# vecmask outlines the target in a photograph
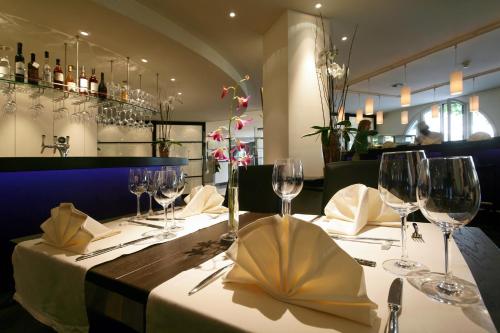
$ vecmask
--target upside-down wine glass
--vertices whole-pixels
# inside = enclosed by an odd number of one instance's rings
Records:
[[[163,240],[175,237],[168,225],[167,209],[170,204],[175,200],[175,196],[177,192],[177,178],[175,170],[162,170],[158,171],[155,171],[154,175],[155,183],[155,188],[154,197],[158,204],[162,205],[164,212],[164,227],[162,231],[156,235],[156,239]]]
[[[426,158],[425,152],[421,150],[410,151],[383,153],[380,164],[378,186],[378,188],[382,201],[397,212],[400,216],[401,220],[401,243],[402,253],[400,258],[387,260],[383,262],[383,268],[392,273],[397,275],[404,276],[411,272],[426,269],[426,267],[420,263],[408,259],[406,230],[407,226],[406,221],[408,214],[418,210],[418,205],[416,196],[416,192],[418,176],[418,169],[420,161]]]
[[[274,164],[272,178],[273,191],[281,198],[282,204],[281,215],[283,216],[291,214],[291,200],[299,194],[303,186],[303,168],[301,160],[289,159],[282,159],[280,160],[276,160]]]
[[[428,296],[440,302],[455,305],[473,304],[479,302],[479,293],[475,285],[467,281],[453,276],[449,263],[449,242],[453,232],[457,229],[470,222],[478,212],[481,199],[480,186],[473,160],[470,156],[459,157],[424,159],[420,165],[420,169],[417,193],[418,203],[425,218],[440,228],[444,237],[444,273],[429,272],[423,275],[415,276],[409,275],[408,280],[411,284]]]

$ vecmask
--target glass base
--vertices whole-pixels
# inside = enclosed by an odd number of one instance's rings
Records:
[[[395,259],[391,259],[383,262],[382,267],[387,271],[393,274],[400,276],[405,276],[409,274],[409,273],[423,271],[428,271],[427,267],[420,263],[413,261],[409,260]]]
[[[170,230],[177,231],[183,230],[184,228],[185,227],[175,224],[177,225],[171,226],[170,225]]]
[[[223,243],[227,244],[231,244],[235,241],[237,240],[237,234],[233,232],[229,232],[222,235],[221,234],[220,241]]]
[[[176,236],[174,233],[170,232],[170,228],[169,230],[153,230],[145,232],[142,235],[143,237],[154,236],[156,240],[161,241],[175,238]]]
[[[425,274],[411,274],[407,276],[408,282],[417,289],[432,299],[442,303],[460,306],[461,305],[470,305],[478,303],[480,300],[479,291],[475,285],[465,280],[454,277],[447,283],[444,282],[445,275],[441,273],[429,272]]]

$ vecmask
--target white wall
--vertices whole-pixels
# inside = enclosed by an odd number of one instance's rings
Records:
[[[496,134],[500,135],[500,88],[496,88],[477,93],[480,101],[480,112],[484,114],[492,124],[496,130]],[[380,134],[392,135],[399,134],[403,134],[408,125],[402,125],[400,121],[400,114],[403,109],[383,113],[384,115],[384,125],[377,125],[377,129]],[[404,109],[409,111],[409,123],[418,116],[418,112],[429,109],[432,104],[427,104],[406,108]],[[455,98],[467,103],[468,103],[469,94]]]
[[[70,136],[70,151],[68,156],[97,156],[97,126],[95,121],[80,122],[70,115],[75,108],[70,101],[66,101],[66,106],[69,110],[68,115],[59,119],[53,118],[53,111],[57,106],[52,100],[44,96],[40,97],[40,102],[44,107],[35,118],[35,114],[30,108],[34,103],[27,93],[22,93],[18,92],[16,95],[16,111],[8,114],[4,112],[3,107],[7,100],[6,94],[0,94],[0,157],[46,157],[59,156],[58,151],[54,155],[53,150],[46,149],[41,155],[41,136],[46,134],[46,144],[51,144],[53,135],[60,136]]]

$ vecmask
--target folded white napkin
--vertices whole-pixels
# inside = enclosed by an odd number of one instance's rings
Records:
[[[44,232],[42,239],[47,243],[55,247],[78,253],[85,253],[90,242],[96,240],[115,235],[121,231],[110,229],[78,210],[74,207],[72,203],[62,203],[57,207],[51,209],[51,217],[42,224],[41,228]]]
[[[371,326],[376,316],[374,309],[378,306],[367,297],[363,268],[345,252],[318,226],[289,216],[282,218],[277,215],[258,220],[239,231],[238,239],[226,253],[236,263],[223,282],[256,285],[273,297],[281,301],[332,314]]]
[[[198,186],[192,189],[189,195],[185,198],[186,206],[179,214],[180,217],[187,217],[203,213],[210,214],[221,214],[228,211],[227,207],[222,206],[224,199],[217,191],[216,187],[209,185],[204,186]]]
[[[324,228],[329,232],[340,233],[350,235],[355,235],[366,225],[376,225],[394,227],[400,226],[400,216],[391,208],[384,203],[381,199],[378,190],[368,187],[362,184],[354,184],[338,191],[330,200],[325,208],[325,213],[326,219],[319,223]]]

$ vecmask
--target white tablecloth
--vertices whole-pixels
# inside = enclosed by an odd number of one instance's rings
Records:
[[[12,257],[16,290],[14,297],[19,303],[39,321],[61,332],[88,332],[88,324],[84,291],[85,279],[86,272],[92,267],[117,258],[123,255],[130,254],[159,243],[156,239],[149,240],[109,252],[95,257],[80,261],[74,261],[79,255],[52,247],[42,242],[41,238],[22,242],[15,247]],[[88,251],[90,252],[140,238],[143,233],[154,230],[150,227],[133,224],[119,225],[124,220],[109,222],[105,225],[113,229],[117,228],[121,230],[120,234],[93,242],[89,246]],[[205,214],[189,217],[181,224],[185,228],[177,233],[176,237],[180,237],[198,230],[227,220],[227,213],[214,218]],[[163,225],[163,221],[144,221],[151,224]]]
[[[388,250],[381,250],[380,245],[343,241],[336,242],[352,256],[377,261],[377,268],[364,267],[368,297],[379,305],[378,313],[379,319],[375,327],[368,327],[337,317],[277,301],[256,288],[233,288],[222,283],[220,278],[192,296],[187,294],[195,285],[218,268],[228,263],[224,255],[220,255],[198,267],[184,272],[169,280],[152,290],[148,299],[146,327],[148,332],[178,331],[187,332],[212,332],[235,331],[268,332],[383,332],[388,316],[387,298],[390,285],[396,276],[390,274],[382,269],[382,262],[387,259],[398,258],[401,252],[401,247],[393,247]],[[482,304],[462,308],[438,303],[428,298],[405,281],[403,289],[403,306],[400,318],[400,332],[496,332],[495,328],[487,311]],[[442,233],[435,226],[425,223],[419,223],[420,230],[424,237],[425,244],[408,240],[410,258],[425,263],[432,271],[442,271],[444,250]],[[452,260],[451,268],[456,275],[467,280],[475,282],[456,244],[452,241],[450,252]],[[399,228],[369,227],[361,235],[379,237],[400,238]],[[299,217],[311,219],[310,215]]]

